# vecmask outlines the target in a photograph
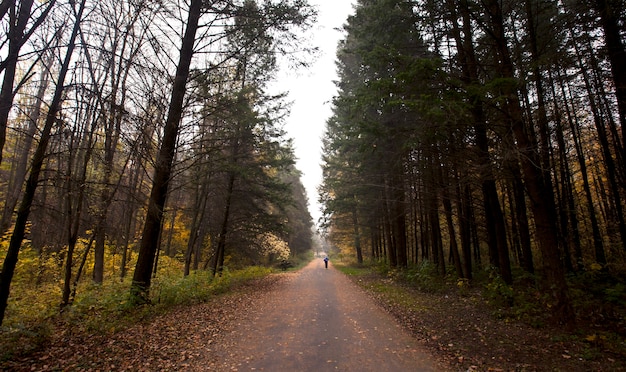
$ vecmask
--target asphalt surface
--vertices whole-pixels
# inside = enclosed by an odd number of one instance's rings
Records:
[[[315,259],[307,266],[292,276],[285,285],[269,292],[266,298],[248,314],[247,319],[233,327],[227,337],[230,341],[227,355],[223,355],[220,369],[246,371],[438,371],[435,361],[409,334],[399,327],[391,316],[379,308],[360,289],[341,273],[332,267],[332,262],[326,270],[322,259]]]

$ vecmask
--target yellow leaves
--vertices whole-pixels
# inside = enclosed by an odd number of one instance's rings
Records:
[[[603,266],[598,263],[595,262],[590,265],[590,269],[593,271],[601,271]]]
[[[585,337],[585,340],[590,342],[594,342],[598,339],[598,335],[596,334],[591,334],[593,335],[589,335]]]
[[[267,256],[272,256],[279,261],[288,260],[291,254],[290,249],[288,245],[285,241],[273,234],[269,233],[265,233],[259,236],[262,255]]]

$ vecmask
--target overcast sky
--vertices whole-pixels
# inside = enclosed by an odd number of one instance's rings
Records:
[[[312,42],[320,49],[320,55],[311,69],[296,72],[286,70],[279,74],[277,88],[282,91],[289,91],[288,100],[293,102],[291,114],[286,123],[286,129],[290,138],[294,138],[295,154],[298,160],[296,166],[303,173],[302,182],[306,189],[309,201],[311,215],[315,224],[321,216],[320,207],[317,202],[317,187],[320,183],[322,178],[321,163],[321,143],[326,121],[331,116],[330,101],[336,93],[336,88],[333,82],[336,80],[335,57],[337,43],[343,36],[339,30],[353,10],[353,0],[310,0],[311,5],[317,5],[319,11],[317,24],[311,31]]]

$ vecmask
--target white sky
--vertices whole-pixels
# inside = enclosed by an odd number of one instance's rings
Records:
[[[321,182],[322,177],[321,162],[321,139],[323,135],[326,121],[331,115],[331,99],[336,93],[336,88],[333,81],[337,80],[335,65],[335,60],[337,43],[343,36],[339,30],[353,10],[353,0],[309,0],[309,3],[318,7],[318,22],[311,31],[312,44],[320,48],[320,55],[311,69],[296,72],[284,71],[279,74],[276,86],[278,90],[289,92],[287,100],[293,102],[291,114],[287,120],[285,128],[288,132],[288,136],[294,139],[295,154],[297,158],[296,167],[303,173],[302,182],[307,192],[310,212],[315,224],[321,216],[320,207],[318,203],[317,187]]]

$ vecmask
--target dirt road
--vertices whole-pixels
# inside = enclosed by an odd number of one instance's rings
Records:
[[[230,291],[202,303],[182,305],[115,332],[88,332],[88,327],[77,328],[74,323],[52,325],[45,344],[33,351],[0,361],[0,371],[124,371],[143,372],[166,371],[274,371],[279,372],[304,371],[486,371],[490,370],[577,371],[626,371],[621,346],[601,341],[592,349],[586,337],[579,341],[552,328],[535,328],[523,323],[493,317],[493,307],[485,305],[480,295],[430,294],[402,288],[420,310],[415,311],[387,302],[379,291],[374,291],[376,298],[368,296],[349,278],[331,268],[326,271],[320,258],[299,271],[273,275],[233,285]],[[358,277],[365,288],[376,288],[384,278],[369,275]],[[422,339],[416,341],[404,332],[408,328]],[[27,339],[20,342],[26,351],[32,346]],[[431,357],[422,351],[424,347],[436,357]],[[394,317],[379,309],[383,305]],[[583,330],[578,337],[592,333]],[[394,319],[404,322],[399,328]]]
[[[230,341],[227,349],[219,351],[216,366],[218,370],[265,371],[427,371],[442,370],[431,357],[424,352],[420,345],[395,323],[391,317],[380,309],[357,287],[330,265],[326,270],[322,259],[316,259],[290,278],[288,282],[271,291],[265,299],[247,315],[246,319],[235,325],[225,337]]]
[[[132,371],[142,372],[165,371],[264,371],[281,372],[332,371],[446,371],[424,352],[422,346],[399,327],[391,316],[382,310],[359,288],[331,265],[326,270],[322,259],[316,259],[303,269],[296,272],[276,275],[252,282],[229,293],[202,304],[182,306],[172,311],[113,334],[76,334],[62,328],[52,334],[46,346],[37,352],[0,363],[0,370],[15,371]]]

